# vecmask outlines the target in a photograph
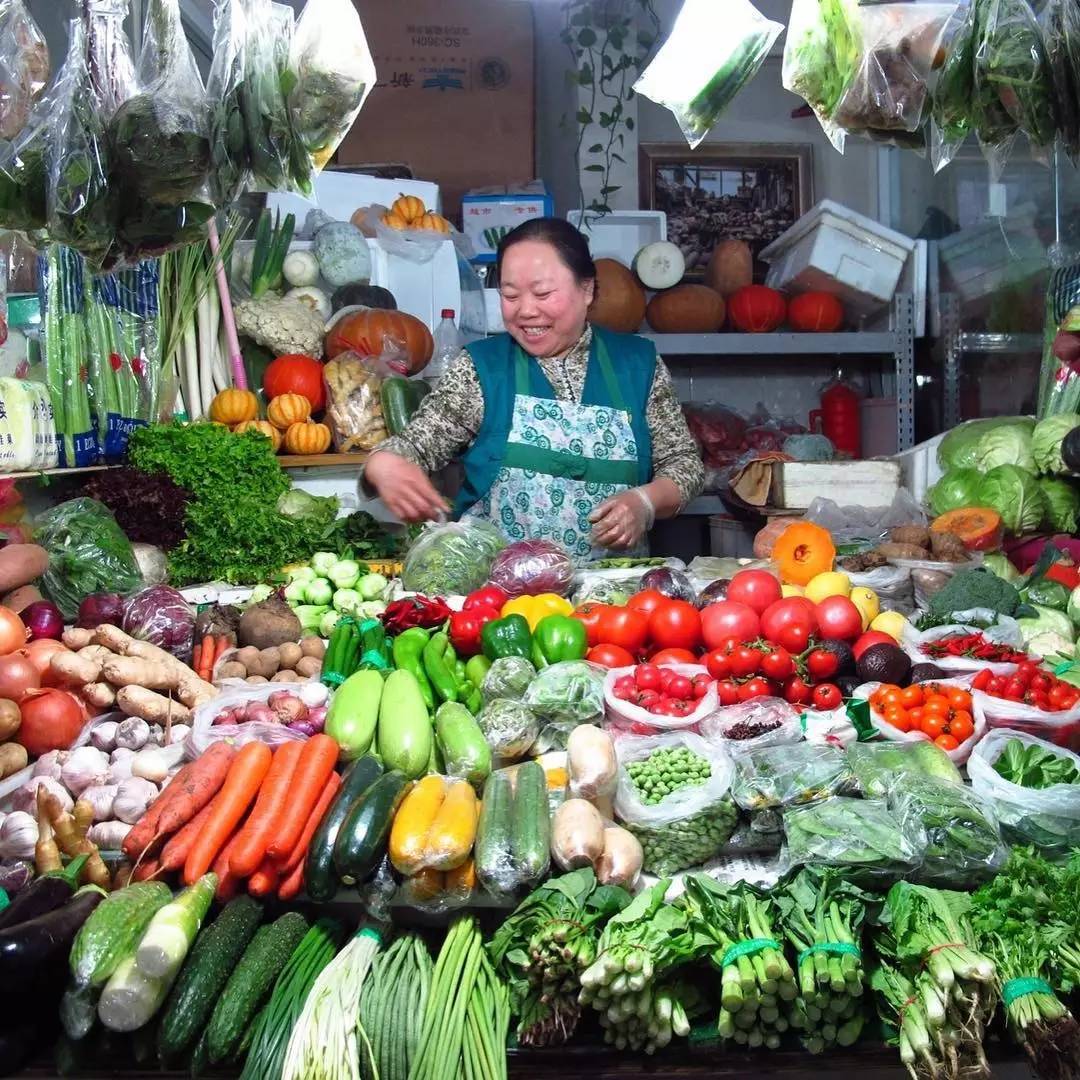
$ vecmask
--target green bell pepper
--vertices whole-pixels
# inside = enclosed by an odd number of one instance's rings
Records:
[[[481,643],[483,655],[492,661],[511,656],[517,656],[528,659],[531,654],[532,637],[528,623],[523,615],[513,614],[487,623],[481,628]]]
[[[537,625],[533,636],[531,658],[534,665],[538,670],[558,662],[578,660],[584,658],[588,649],[586,626],[582,621],[568,616],[553,614],[543,618]]]

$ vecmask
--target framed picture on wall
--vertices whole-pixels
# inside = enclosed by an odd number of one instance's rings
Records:
[[[666,212],[668,240],[678,245],[686,259],[688,277],[700,277],[717,242],[728,238],[745,240],[755,255],[785,231],[813,205],[812,147],[808,144],[768,144],[734,143],[704,145],[694,152],[679,144],[642,144],[639,148],[639,171],[642,207]]]

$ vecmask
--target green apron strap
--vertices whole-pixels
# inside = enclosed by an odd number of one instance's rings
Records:
[[[608,350],[602,338],[596,335],[594,330],[594,339],[597,345],[597,358],[602,376],[613,406],[619,411],[629,414],[629,410],[626,405],[625,400],[616,377]]]
[[[520,345],[515,343],[514,367],[515,371],[515,392],[517,396],[530,396],[528,361],[526,356]]]

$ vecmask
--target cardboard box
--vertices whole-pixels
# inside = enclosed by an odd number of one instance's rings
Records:
[[[554,201],[541,180],[522,185],[476,189],[467,192],[462,201],[462,232],[473,244],[475,261],[481,263],[494,263],[498,244],[504,235],[527,220],[552,216],[554,212]]]
[[[526,0],[355,0],[376,65],[377,84],[340,148],[337,160],[342,166],[394,160],[406,163],[416,177],[437,182],[442,191],[445,214],[456,217],[464,193],[472,188],[519,183],[534,176],[534,43],[532,7]]]

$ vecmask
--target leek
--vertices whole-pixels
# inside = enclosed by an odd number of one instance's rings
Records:
[[[122,961],[103,989],[97,1008],[98,1016],[104,1026],[114,1032],[130,1032],[139,1029],[151,1020],[165,1000],[171,980],[146,975],[138,968],[135,957],[129,956]]]
[[[195,939],[212,901],[217,884],[217,875],[208,872],[154,915],[138,946],[135,957],[139,972],[146,977],[164,979],[168,985],[175,978]]]

